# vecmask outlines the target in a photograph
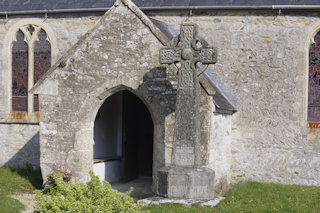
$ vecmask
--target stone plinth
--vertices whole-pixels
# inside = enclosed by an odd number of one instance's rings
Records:
[[[214,199],[214,178],[215,174],[213,170],[206,168],[183,168],[163,167],[157,172],[158,178],[158,195],[171,198],[199,199]]]

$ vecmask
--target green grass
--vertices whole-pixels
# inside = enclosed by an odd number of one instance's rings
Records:
[[[236,185],[225,195],[226,199],[220,202],[217,206],[213,208],[197,206],[187,207],[177,204],[166,204],[159,206],[154,205],[147,207],[152,213],[164,212],[169,213],[179,213],[186,212],[190,213],[203,212],[209,213],[220,212],[320,212],[320,187],[291,185],[271,184],[251,182]]]
[[[17,213],[24,209],[24,205],[19,202],[18,200],[11,198],[6,197],[4,196],[0,196],[0,212],[3,213]]]
[[[154,213],[191,213],[240,212],[320,212],[320,187],[310,186],[286,185],[249,182],[236,185],[225,195],[226,199],[222,201],[214,208],[204,207],[198,205],[187,207],[177,204],[166,204],[159,206],[155,205],[144,207]],[[42,180],[40,170],[34,170],[30,167],[23,169],[0,168],[0,213],[11,213],[18,212],[25,207],[18,201],[8,197],[10,194],[27,192],[31,193],[37,188],[41,188]]]
[[[9,196],[15,193],[33,193],[36,188],[40,189],[42,184],[42,178],[41,174],[40,169],[36,170],[32,169],[29,165],[27,168],[19,168],[13,169],[6,167],[0,167],[0,213],[11,213],[20,212],[21,209],[24,209],[24,206],[18,200],[8,197]]]

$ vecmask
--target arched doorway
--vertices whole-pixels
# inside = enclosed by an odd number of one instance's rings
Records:
[[[96,116],[94,127],[94,172],[100,179],[104,179],[111,183],[122,182],[127,182],[142,176],[152,177],[153,147],[153,124],[151,116],[146,106],[138,97],[128,90],[123,90],[112,95],[107,99],[100,108]]]

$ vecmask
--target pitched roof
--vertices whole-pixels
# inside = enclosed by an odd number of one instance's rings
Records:
[[[213,74],[211,69],[207,67],[207,70],[201,75],[199,80],[201,84],[207,92],[207,93],[213,97],[213,101],[216,106],[216,112],[231,114],[239,110],[239,105],[238,107],[236,100],[231,99],[232,93],[231,95],[231,90],[227,90],[223,88],[223,86],[219,84],[216,80],[216,78],[215,74]]]
[[[134,4],[141,8],[146,7],[154,8],[159,7],[191,7],[214,6],[260,6],[283,5],[320,5],[319,0],[133,0]],[[51,10],[64,9],[80,9],[91,8],[89,9],[98,8],[109,8],[113,6],[115,0],[0,0],[0,12],[23,11]]]
[[[127,0],[124,4],[123,0],[117,0],[114,4],[114,5],[111,9],[107,11],[97,24],[79,39],[77,43],[75,44],[54,64],[52,66],[37,82],[29,91],[31,93],[39,94],[37,90],[43,83],[59,66],[61,62],[65,62],[68,57],[70,57],[76,49],[80,47],[80,46],[102,23],[104,18],[106,17],[115,10],[115,8],[119,6],[119,4],[123,4],[125,6],[134,14],[138,17],[145,26],[149,28],[152,34],[165,46],[169,44],[170,38],[169,32],[168,32],[164,23],[158,21],[157,24],[163,29],[160,29],[134,4],[129,0]],[[163,33],[166,32],[166,34]]]
[[[217,110],[216,111],[218,112],[231,114],[239,110],[235,101],[231,99],[231,95],[229,91],[222,89],[222,86],[216,82],[216,77],[212,73],[210,68],[209,68],[201,75],[200,82],[206,90],[208,94],[213,96],[213,100]],[[125,5],[148,27],[155,36],[162,44],[166,46],[172,38],[178,34],[178,32],[171,29],[169,25],[163,22],[153,19],[148,18],[138,7],[129,1]],[[31,93],[37,93],[37,90],[49,75],[55,71],[61,62],[65,60],[81,43],[93,32],[98,25],[96,25],[93,29],[89,30],[85,35],[54,64],[45,74],[30,90]],[[122,0],[118,0],[115,6],[121,1]],[[105,15],[111,11],[110,9]]]

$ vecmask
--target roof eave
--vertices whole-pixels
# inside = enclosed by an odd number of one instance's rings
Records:
[[[140,10],[145,11],[168,11],[191,10],[320,10],[320,5],[271,5],[243,6],[239,6],[233,5],[231,6],[162,6],[154,7],[156,6],[150,7],[139,7]],[[95,12],[105,12],[111,8],[109,7],[105,8],[87,8],[67,9],[35,10],[8,11],[0,12],[0,15],[22,15],[39,14],[43,14],[48,13],[46,14],[65,13],[81,13],[88,12],[86,13]]]

